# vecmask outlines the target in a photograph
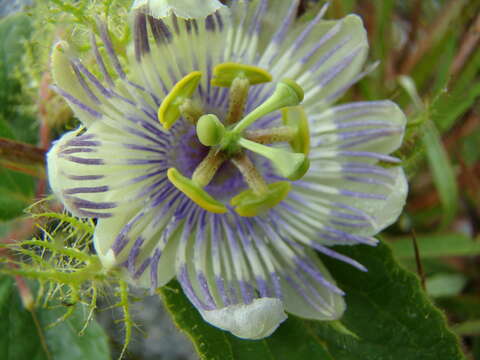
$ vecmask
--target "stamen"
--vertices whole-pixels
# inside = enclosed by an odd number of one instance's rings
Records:
[[[198,205],[204,209],[213,213],[226,213],[227,209],[225,205],[211,197],[207,192],[194,182],[190,179],[182,175],[178,170],[174,168],[170,168],[167,172],[167,176],[170,181],[176,188],[182,192],[193,201]]]
[[[265,157],[273,163],[280,175],[291,180],[298,180],[305,174],[309,167],[309,160],[303,153],[292,153],[281,149],[269,147],[243,138],[240,138],[238,142],[239,145],[249,150]]]
[[[255,195],[259,195],[264,194],[268,191],[268,187],[263,178],[246,154],[242,153],[231,159],[232,161],[241,173],[243,176],[246,182]]]
[[[197,167],[194,172],[192,176],[192,181],[199,186],[203,188],[208,185],[215,175],[219,168],[227,158],[223,152],[220,152],[215,149],[210,149],[209,153],[201,163]]]
[[[262,104],[246,116],[234,127],[233,132],[239,134],[258,119],[270,113],[283,108],[286,107],[299,105],[303,100],[304,93],[302,88],[292,80],[286,79],[277,84],[277,86],[273,94]]]
[[[178,119],[183,114],[192,121],[195,122],[201,114],[195,107],[190,99],[197,88],[201,79],[202,73],[198,71],[194,71],[187,75],[174,85],[174,86],[170,92],[163,101],[158,110],[158,119],[167,131]]]
[[[232,198],[230,202],[232,206],[235,206],[235,210],[240,216],[249,217],[256,216],[274,207],[286,198],[291,188],[291,184],[285,181],[281,181],[267,185],[267,191],[261,195],[256,195],[251,188],[243,192]]]

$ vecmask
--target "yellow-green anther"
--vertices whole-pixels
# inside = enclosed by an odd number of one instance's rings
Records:
[[[200,187],[204,187],[208,185],[220,167],[227,158],[223,152],[220,152],[215,149],[210,149],[208,154],[197,167],[194,172],[192,176],[192,181]]]
[[[267,185],[267,191],[260,195],[255,194],[252,189],[247,190],[239,194],[230,200],[231,205],[235,207],[235,211],[241,216],[248,217],[256,216],[267,211],[275,206],[286,198],[291,188],[291,184],[285,180]]]
[[[266,101],[247,115],[234,127],[233,132],[240,133],[257,120],[263,116],[285,107],[296,106],[300,104],[303,99],[304,94],[302,88],[292,80],[286,79],[278,83],[274,92]]]
[[[196,90],[201,79],[202,74],[198,70],[190,73],[176,83],[170,92],[163,101],[158,110],[158,119],[167,131],[178,119],[182,113],[182,104],[185,112],[185,104],[191,103],[190,98]]]
[[[287,126],[295,129],[295,135],[289,142],[292,148],[296,152],[300,152],[308,156],[310,149],[310,136],[308,119],[305,112],[301,106],[297,106],[295,107],[289,107],[282,110],[282,119],[283,123]]]
[[[243,138],[240,138],[238,142],[239,145],[270,160],[280,175],[291,180],[298,180],[305,174],[309,167],[309,162],[307,157],[301,153],[293,153],[280,149],[266,146]]]
[[[208,146],[214,146],[219,144],[223,137],[225,133],[225,128],[216,115],[212,114],[207,114],[209,115],[204,115],[199,118],[196,127],[197,136],[199,140],[203,145]]]
[[[195,183],[190,179],[182,175],[179,171],[174,168],[170,168],[167,172],[167,176],[170,181],[174,186],[188,197],[198,205],[204,209],[210,212],[215,213],[226,213],[227,209],[225,205],[211,197],[204,189]]]
[[[229,108],[226,120],[227,125],[233,124],[239,121],[243,115],[246,103],[248,99],[248,94],[250,86],[250,81],[246,78],[238,77],[233,80],[229,93]]]
[[[241,173],[245,181],[253,192],[254,194],[259,195],[266,193],[268,191],[268,187],[266,183],[261,175],[246,154],[242,152],[242,153],[232,158],[232,161]]]
[[[220,64],[214,67],[213,72],[213,77],[211,81],[211,85],[222,87],[230,87],[236,78],[243,78],[248,79],[250,85],[254,85],[272,81],[272,76],[268,72],[261,68],[249,65],[230,62]]]

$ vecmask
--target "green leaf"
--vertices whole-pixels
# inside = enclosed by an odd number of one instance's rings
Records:
[[[25,208],[29,206],[33,200],[34,190],[34,179],[30,176],[14,172],[0,167],[0,220],[10,220],[22,214]]]
[[[476,241],[468,236],[461,234],[452,233],[450,234],[441,234],[419,235],[417,236],[417,240],[420,256],[422,259],[449,256],[474,256],[480,254],[480,243]],[[390,243],[393,249],[395,256],[399,258],[414,258],[415,256],[411,237],[406,237],[404,238],[396,239]]]
[[[0,35],[2,56],[0,59],[3,70],[8,77],[15,69],[23,54],[23,46],[22,41],[28,38],[32,30],[29,17],[25,14],[19,13],[7,17],[1,20],[0,25]]]
[[[443,209],[443,225],[446,226],[452,221],[457,211],[458,205],[458,191],[456,177],[447,153],[442,144],[439,132],[438,131],[433,123],[427,120],[424,126],[424,130],[422,139],[424,144],[434,182],[439,193]]]
[[[96,321],[91,322],[83,335],[79,334],[85,324],[87,312],[90,311],[85,307],[78,305],[72,316],[60,324],[45,331],[46,338],[49,351],[54,355],[54,359],[77,360],[93,359],[98,360],[110,360],[110,352],[108,342],[108,338],[104,331]],[[39,312],[39,317],[42,325],[45,327],[53,323],[64,314],[65,309],[60,308],[58,309],[44,309]]]
[[[281,325],[274,334],[266,339],[258,341],[241,340],[204,322],[197,311],[184,296],[177,282],[173,281],[161,290],[161,294],[177,325],[190,336],[201,358],[210,360],[249,359],[302,360],[306,359],[343,360],[373,359],[390,360],[418,359],[427,360],[455,360],[464,359],[459,347],[458,340],[447,328],[443,314],[435,308],[421,289],[417,277],[400,267],[393,258],[391,252],[387,246],[380,244],[376,249],[364,246],[344,247],[336,247],[337,250],[359,261],[369,269],[368,273],[361,272],[347,265],[326,257],[322,258],[341,288],[346,291],[347,310],[342,319],[336,322],[318,322],[301,319],[290,315],[287,321]]]
[[[27,106],[31,103],[30,99],[21,93],[20,72],[22,65],[22,59],[25,52],[25,42],[30,36],[32,30],[30,17],[23,13],[18,13],[0,20],[0,105],[0,121],[9,124],[15,139],[31,143],[36,142],[35,121],[35,117],[27,110]]]
[[[470,84],[465,88],[457,86],[450,91],[446,91],[441,94],[434,101],[431,106],[431,113],[430,115],[432,120],[437,126],[441,133],[444,133],[452,128],[455,124],[472,106],[480,96],[480,83],[473,77]],[[479,66],[476,68],[480,68],[480,64]]]
[[[0,20],[0,137],[32,142],[35,138],[33,133],[34,118],[21,111],[25,101],[22,98],[20,82],[15,76],[17,69],[21,62],[24,51],[24,42],[29,36],[31,32],[30,18],[24,14],[16,14]],[[9,220],[21,215],[23,211],[33,201],[35,181],[32,177],[0,167],[0,220]]]
[[[2,320],[0,323],[0,358],[7,360],[21,360],[26,359],[39,360],[48,359],[42,347],[41,341],[36,329],[31,313],[24,309],[17,293],[13,280],[4,276],[0,278],[0,317]]]
[[[109,360],[110,357],[107,338],[100,326],[94,320],[90,323],[83,336],[78,335],[84,325],[86,309],[79,307],[70,318],[54,327],[47,329],[45,328],[64,314],[64,308],[48,309],[36,309],[35,311],[40,329],[36,325],[32,313],[24,308],[18,295],[13,279],[4,276],[0,278],[0,335],[0,359],[5,360],[83,360],[87,359],[104,360]]]
[[[22,214],[24,209],[30,205],[34,196],[35,180],[30,176],[9,170],[0,166],[0,220],[10,220]],[[0,137],[14,139],[13,131],[9,125],[2,120],[0,115]]]

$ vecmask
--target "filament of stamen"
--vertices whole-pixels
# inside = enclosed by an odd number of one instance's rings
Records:
[[[242,153],[232,158],[232,162],[238,169],[241,173],[244,179],[247,184],[257,196],[266,193],[268,189],[267,185],[263,178],[246,154]]]
[[[192,176],[192,181],[202,188],[208,185],[220,167],[226,159],[225,153],[220,152],[215,149],[211,148],[208,154],[197,167],[194,172]]]
[[[229,125],[237,123],[241,118],[244,112],[246,102],[247,102],[250,85],[250,81],[246,78],[236,77],[232,83],[229,94],[229,105],[228,114],[226,120],[226,124]]]
[[[275,127],[266,129],[250,130],[252,131],[246,130],[243,136],[247,139],[261,144],[270,144],[280,142],[291,142],[295,137],[298,131],[294,128],[289,126],[283,126],[279,127]]]

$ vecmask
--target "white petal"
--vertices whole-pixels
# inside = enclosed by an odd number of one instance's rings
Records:
[[[47,154],[47,169],[48,179],[50,187],[54,193],[65,206],[69,206],[64,201],[61,190],[63,187],[60,182],[61,182],[61,178],[59,175],[61,172],[61,163],[58,159],[58,154],[60,150],[62,143],[74,138],[79,131],[72,131],[64,134],[60,139],[53,143],[53,145]],[[67,209],[72,212],[68,207]]]
[[[325,56],[339,44],[345,41],[345,45],[337,51],[321,66],[313,72],[309,68],[299,79],[300,85],[305,87],[306,91],[304,105],[307,112],[310,116],[310,109],[326,108],[332,102],[327,98],[339,91],[343,92],[347,89],[342,90],[345,85],[349,84],[361,70],[367,57],[368,49],[368,43],[366,31],[360,17],[355,15],[350,15],[339,21],[342,25],[340,30],[333,39],[323,46],[319,52],[320,57]],[[329,77],[335,74],[331,80]],[[341,65],[344,61],[346,66]],[[306,66],[310,65],[315,66],[311,63]]]
[[[358,206],[364,209],[375,217],[376,223],[375,231],[379,232],[394,223],[400,215],[405,205],[408,192],[408,181],[402,168],[399,167],[392,170],[392,172],[395,176],[395,182],[393,186],[394,190],[389,193],[386,201],[382,204],[370,202],[367,206],[367,202],[358,203]]]
[[[203,18],[224,7],[226,7],[216,0],[136,0],[132,6],[133,10],[144,8],[148,9],[150,15],[156,18],[161,18],[169,16],[172,13],[179,17],[188,19],[193,18]]]
[[[368,48],[367,34],[360,17],[352,14],[340,20],[330,21],[317,19],[310,32],[299,36],[300,32],[308,28],[308,23],[301,25],[287,40],[282,42],[280,50],[273,60],[269,70],[275,78],[289,77],[295,80],[305,90],[305,98],[302,105],[310,116],[327,107],[344,91],[360,72],[367,56]],[[271,43],[270,49],[275,46]]]
[[[86,132],[81,133],[81,129],[64,134],[54,145],[48,153],[47,158],[49,181],[54,192],[70,212],[80,217],[103,218],[108,217],[117,212],[121,212],[120,207],[129,210],[159,188],[151,188],[153,184],[166,176],[162,171],[165,165],[163,150],[165,144],[151,136],[146,130],[136,132],[138,127],[133,130],[138,136],[121,129],[115,129],[103,123],[112,119],[105,118],[92,124]],[[142,136],[150,138],[151,142],[146,141]],[[151,191],[144,192],[150,186]]]
[[[152,243],[152,249],[158,241],[157,247],[162,249],[162,255],[158,263],[157,272],[157,286],[163,286],[175,276],[175,270],[174,261],[178,246],[178,238],[173,237],[169,239],[167,243],[161,243],[159,235],[155,233],[149,239],[145,233],[148,228],[151,221],[151,217],[145,216],[144,220],[138,223],[127,235],[131,240],[129,244],[125,246],[125,250],[116,257],[112,248],[115,240],[124,227],[136,214],[141,209],[137,209],[128,213],[118,214],[111,218],[98,220],[93,239],[95,249],[104,267],[108,269],[119,266],[126,261],[126,257],[129,253],[129,249],[138,236],[145,236],[145,243]],[[126,274],[133,284],[148,288],[151,286],[151,277],[150,268],[147,268],[139,279],[133,279],[131,274]],[[153,255],[154,249],[150,252],[138,258],[144,258]]]
[[[313,157],[318,154],[320,158],[325,150],[334,149],[375,152],[381,154],[388,154],[398,149],[402,143],[406,121],[406,117],[400,108],[395,103],[388,101],[381,101],[357,102],[339,105],[309,116],[311,133],[312,153]],[[361,133],[367,129],[379,129],[380,133],[376,136],[370,132]],[[348,133],[352,136],[341,138]],[[374,127],[375,121],[378,125]],[[356,131],[358,136],[354,136]]]
[[[348,180],[341,171],[335,176],[329,178],[329,174],[320,172],[322,168],[317,166],[320,171],[314,169],[311,173],[304,177],[308,188],[295,186],[294,192],[301,197],[287,201],[294,210],[282,214],[282,218],[301,232],[302,242],[309,243],[309,239],[315,239],[326,245],[355,244],[362,242],[374,244],[375,240],[371,237],[395,222],[401,213],[405,204],[408,191],[408,183],[402,168],[394,167],[382,170],[389,179],[374,174],[366,177],[358,176],[353,176],[362,182]],[[310,206],[301,208],[303,203],[311,201]],[[301,224],[308,224],[302,231]],[[380,185],[376,181],[386,181]],[[363,237],[358,239],[357,235]]]
[[[229,331],[234,335],[241,338],[250,339],[261,339],[266,337],[273,333],[276,329],[287,317],[283,309],[282,303],[279,299],[271,298],[262,298],[254,300],[250,305],[241,304],[229,306],[221,309],[201,312],[204,319],[211,324],[221,329]]]
[[[52,75],[55,85],[75,98],[86,106],[98,112],[98,107],[88,95],[79,83],[78,79],[71,66],[69,54],[69,44],[64,41],[58,41],[53,47],[51,58],[51,67]],[[67,100],[77,117],[81,120],[84,125],[88,125],[97,120],[96,118],[80,107]]]
[[[118,206],[117,200],[118,190],[112,190],[106,175],[110,173],[110,168],[103,163],[103,159],[97,151],[98,146],[91,146],[87,149],[83,149],[82,146],[69,145],[79,138],[80,130],[75,130],[64,134],[60,139],[56,141],[47,154],[47,167],[49,184],[54,193],[68,211],[79,217],[108,217],[117,210]],[[91,165],[88,161],[97,161],[98,164]],[[82,150],[91,150],[93,152],[80,152]],[[74,153],[68,151],[79,151]]]
[[[111,219],[98,220],[95,229],[93,240],[94,247],[105,268],[111,268],[117,265],[117,262],[111,248],[117,235],[125,224],[127,223],[131,215],[128,212],[123,214],[119,214]]]
[[[315,301],[315,297],[311,297],[311,301],[317,304],[315,307],[308,301],[301,294],[298,290],[293,288],[290,284],[282,279],[282,289],[284,297],[283,302],[287,312],[303,318],[325,321],[337,320],[342,316],[346,308],[344,297],[333,292],[314,281],[310,280],[310,286],[316,290],[323,299],[325,303],[321,304]],[[336,284],[329,272],[315,254],[309,257],[311,262],[315,265],[325,279],[331,283]]]
[[[371,227],[355,230],[350,228],[349,232],[361,235],[374,235],[390,225],[395,221],[401,213],[405,204],[408,191],[408,183],[402,167],[386,168],[393,180],[389,188],[373,184],[355,183],[340,179],[329,181],[327,185],[337,186],[338,189],[347,189],[351,191],[369,194],[379,194],[385,196],[385,200],[377,200],[365,198],[338,196],[327,197],[333,200],[336,198],[344,203],[363,211],[371,216],[374,220]]]

